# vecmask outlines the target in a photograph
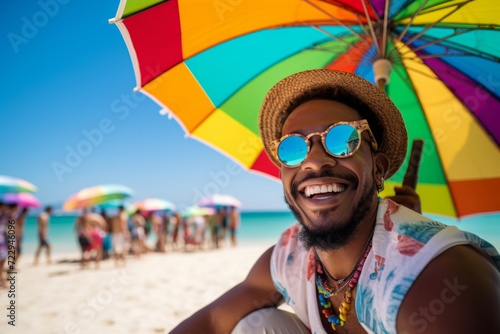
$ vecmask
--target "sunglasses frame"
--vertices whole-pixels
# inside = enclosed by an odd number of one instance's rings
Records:
[[[357,148],[353,149],[351,153],[341,156],[335,155],[329,151],[327,147],[325,142],[326,134],[333,128],[339,125],[347,124],[353,127],[358,133],[360,140],[362,137],[362,132],[366,130],[369,134],[370,140],[371,145],[374,151],[377,151],[378,145],[366,119],[354,121],[348,122],[344,121],[335,123],[329,126],[325,131],[321,132],[315,132],[311,133],[306,136],[297,133],[293,133],[283,136],[279,139],[275,140],[271,142],[271,149],[275,157],[283,166],[290,167],[296,167],[301,165],[305,160],[309,154],[310,150],[310,138],[319,135],[321,138],[321,142],[323,146],[324,151],[330,155],[336,158],[346,158],[351,156],[356,153],[361,145],[361,140],[358,141]],[[283,140],[292,136],[297,136],[302,138],[306,143],[307,147],[307,151],[306,155],[303,160],[299,163],[295,165],[290,165],[286,164],[279,158],[278,153],[278,149]]]

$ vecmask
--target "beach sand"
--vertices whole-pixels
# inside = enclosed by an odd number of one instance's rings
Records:
[[[269,243],[241,245],[235,248],[227,247],[216,250],[208,250],[188,252],[149,253],[138,259],[129,256],[125,267],[116,267],[111,260],[103,261],[97,270],[91,265],[89,269],[81,270],[77,261],[78,255],[55,255],[53,264],[47,265],[43,256],[38,266],[32,266],[32,257],[24,256],[17,267],[15,298],[16,316],[15,327],[8,325],[9,304],[11,300],[7,297],[8,290],[0,289],[0,333],[167,333],[181,321],[245,278],[249,270],[257,259],[271,245]]]

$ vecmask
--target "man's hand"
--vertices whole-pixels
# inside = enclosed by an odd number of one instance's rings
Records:
[[[420,197],[412,187],[403,185],[403,186],[394,188],[396,195],[387,197],[395,202],[421,214],[421,206]]]

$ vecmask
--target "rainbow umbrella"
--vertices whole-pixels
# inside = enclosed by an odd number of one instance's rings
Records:
[[[500,211],[500,194],[489,190],[500,188],[500,124],[496,115],[500,107],[500,49],[496,42],[500,35],[500,2],[493,0],[460,1],[438,0],[379,1],[371,0],[289,0],[225,2],[206,0],[148,1],[122,0],[114,20],[126,42],[134,68],[138,90],[152,98],[184,127],[186,133],[227,155],[248,169],[278,179],[278,170],[265,154],[258,132],[257,115],[265,93],[279,80],[298,71],[320,68],[327,68],[356,73],[383,88],[401,110],[409,132],[409,141],[420,137],[425,141],[418,188],[424,212],[460,217],[479,213]],[[388,181],[389,185],[401,185],[409,156],[401,170]]]
[[[82,189],[82,190],[71,196],[64,202],[63,209],[68,211],[90,207],[100,204],[119,199],[123,199],[132,196],[133,190],[126,186],[114,184],[107,184],[103,185],[98,185]]]
[[[0,175],[0,193],[5,193],[28,192],[33,192],[37,191],[37,187],[29,182],[22,179],[17,178],[9,176]]]
[[[203,216],[209,216],[215,214],[215,209],[207,207],[194,206],[190,206],[185,209],[181,212],[181,214],[183,218],[187,218]]]
[[[165,210],[174,211],[176,210],[176,206],[174,204],[167,200],[156,198],[149,198],[133,203],[132,207],[132,211],[140,210],[143,211],[148,212],[157,211],[161,211]]]
[[[198,201],[197,205],[201,207],[226,207],[231,206],[239,208],[242,205],[240,201],[234,197],[229,195],[219,194],[215,194],[213,195],[204,197]]]
[[[40,201],[31,193],[27,193],[24,192],[20,193],[8,193],[0,194],[0,202],[3,202],[9,204],[16,204],[21,207],[30,208],[37,208],[41,206],[41,205]]]

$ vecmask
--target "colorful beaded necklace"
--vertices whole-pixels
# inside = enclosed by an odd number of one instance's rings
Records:
[[[326,271],[330,277],[328,272],[319,259],[317,261],[317,265],[316,269],[317,275],[316,282],[318,293],[319,302],[323,307],[322,313],[331,325],[332,329],[336,331],[336,325],[344,326],[349,312],[351,308],[352,298],[352,292],[357,283],[366,259],[371,249],[372,243],[371,235],[369,241],[362,256],[356,265],[354,270],[347,277],[339,280],[346,281],[344,284],[337,289],[333,289],[329,284],[324,272]],[[344,289],[348,284],[348,288],[344,295],[343,300],[338,309],[339,311],[339,316],[334,314],[331,303],[329,299],[330,296],[334,296]]]

